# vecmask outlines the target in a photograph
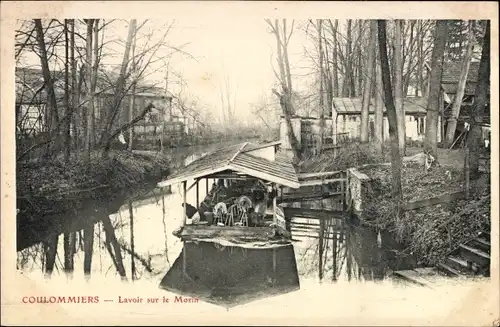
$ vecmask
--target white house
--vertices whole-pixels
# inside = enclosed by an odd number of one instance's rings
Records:
[[[333,107],[329,117],[325,118],[324,134],[326,143],[331,142],[336,139],[337,144],[342,138],[356,139],[360,137],[361,124],[361,112],[362,102],[360,98],[335,98],[333,101]],[[426,121],[426,112],[427,98],[409,97],[404,100],[406,136],[408,140],[423,140],[425,135]],[[319,139],[320,131],[319,119],[315,117],[307,117],[293,116],[291,120],[295,136],[301,145],[309,146],[314,143]],[[280,136],[283,149],[291,149],[288,137],[288,127],[284,118],[285,117],[281,117],[280,128]],[[374,100],[372,99],[369,109],[369,135],[371,139],[374,134]],[[388,122],[385,108],[384,107],[383,128],[384,139],[389,139],[389,134]],[[441,142],[441,117],[438,117],[438,142]],[[332,126],[334,120],[336,128],[334,138]]]

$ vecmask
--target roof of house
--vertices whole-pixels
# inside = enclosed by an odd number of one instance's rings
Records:
[[[462,62],[443,62],[443,69],[441,81],[443,84],[452,83],[458,83],[461,71],[462,66]],[[467,77],[467,82],[473,82],[473,83],[477,82],[479,67],[480,62],[475,61],[470,63],[469,69]]]
[[[29,103],[46,102],[46,94],[44,88],[44,79],[41,69],[36,67],[16,67],[15,73],[16,81],[16,102]],[[149,98],[163,98],[165,95],[165,89],[157,86],[142,82],[139,82],[136,87],[134,95]],[[98,94],[112,96],[115,94],[113,78],[113,74],[108,74],[104,73],[98,75]],[[57,102],[62,101],[64,94],[64,71],[60,70],[51,70]]]
[[[441,80],[442,87],[444,91],[448,94],[456,94],[462,66],[462,62],[452,61],[448,61],[443,63],[443,68]],[[473,61],[470,63],[469,70],[467,76],[467,80],[464,95],[474,95],[477,82],[480,62],[478,61]],[[430,64],[426,62],[426,66],[430,71]]]
[[[192,162],[175,173],[169,176],[167,180],[158,183],[158,187],[162,187],[193,179],[200,178],[228,170],[232,171],[282,185],[294,188],[300,187],[297,174],[291,162],[285,158],[278,155],[274,162],[272,161],[249,154],[248,152],[261,148],[273,146],[274,147],[281,142],[274,142],[262,145],[246,142],[218,149]]]
[[[362,98],[333,98],[333,104],[336,110],[338,115],[354,115],[361,114],[362,102]],[[404,109],[406,114],[426,114],[427,98],[419,97],[408,97],[404,99]],[[374,114],[374,99],[371,99],[370,103],[369,112],[370,114]],[[384,108],[384,114],[386,111],[385,106]]]

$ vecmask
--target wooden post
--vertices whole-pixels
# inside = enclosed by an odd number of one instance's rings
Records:
[[[276,269],[277,263],[276,252],[276,248],[273,248],[273,281],[276,277]]]
[[[196,207],[199,211],[199,181],[201,180],[197,179],[196,184]]]
[[[319,249],[319,266],[318,264],[319,272],[319,278],[320,282],[322,281],[323,277],[323,250],[324,236],[325,220],[321,218],[320,222],[319,241],[319,245],[318,243]]]
[[[338,226],[338,222],[336,220],[335,222],[335,228],[333,233],[333,237],[332,252],[333,252],[332,259],[332,268],[333,272],[332,275],[332,279],[333,281],[337,281],[337,236],[338,238],[337,232],[336,230]]]
[[[206,192],[205,196],[207,196],[209,192],[209,179],[207,178],[205,179],[206,183]]]
[[[470,170],[469,165],[470,165],[469,161],[470,159],[469,148],[467,147],[465,148],[464,169],[464,173],[465,181],[464,185],[465,191],[465,198],[468,199],[469,199],[470,179]]]
[[[345,187],[346,179],[343,179],[345,180],[340,182],[341,194],[341,204],[340,202],[341,210],[344,211],[345,209]],[[344,173],[342,171],[341,176],[344,177]]]
[[[276,194],[274,194],[275,187],[274,183],[272,187],[273,195],[273,223],[276,224],[277,224],[276,206]]]
[[[135,271],[136,273],[134,256],[135,252],[134,233],[134,223],[133,210],[132,201],[128,200],[128,206],[130,221],[130,235],[131,255],[131,277],[133,282],[135,279]]]
[[[187,250],[184,242],[183,247],[183,251],[182,249],[183,255],[183,262],[182,266],[183,272],[183,276],[187,275],[186,274],[186,263],[187,259],[186,252]]]
[[[440,132],[441,143],[443,144],[446,136],[445,129],[444,110],[445,110],[443,100],[444,102],[444,91],[442,91],[440,92],[439,103],[440,119],[441,121]]]
[[[187,220],[186,207],[187,188],[187,181],[183,181],[183,225],[186,225]]]

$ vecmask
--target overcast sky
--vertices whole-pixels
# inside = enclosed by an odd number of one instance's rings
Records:
[[[185,45],[182,49],[195,58],[178,53],[172,56],[171,69],[181,75],[187,84],[186,89],[187,93],[197,97],[217,112],[221,107],[220,93],[221,87],[225,88],[225,74],[229,83],[230,91],[235,95],[237,116],[246,117],[250,110],[250,104],[259,100],[263,95],[272,96],[271,89],[276,80],[272,68],[272,64],[276,67],[275,55],[276,42],[273,35],[268,32],[268,27],[263,19],[242,19],[234,20],[227,16],[228,19],[199,21],[195,22],[185,21],[176,21],[169,35],[169,43],[173,46]],[[297,31],[292,39],[290,46],[290,60],[294,67],[299,67],[302,56],[303,46],[307,43],[303,33]],[[157,79],[164,78],[166,69],[157,72],[152,78]],[[169,73],[169,80],[175,83],[176,78]],[[173,89],[177,86],[171,85]],[[156,21],[154,23],[162,24]]]

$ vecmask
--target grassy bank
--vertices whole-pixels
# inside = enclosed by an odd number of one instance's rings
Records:
[[[390,162],[388,147],[384,147],[384,155],[379,155],[370,144],[353,143],[339,150],[338,155],[334,158],[332,153],[324,153],[319,156],[306,158],[300,164],[300,171],[307,172],[336,171],[356,167],[372,179],[363,187],[363,223],[391,232],[399,242],[403,244],[406,252],[415,254],[422,263],[432,265],[440,261],[448,252],[480,231],[490,229],[490,210],[491,206],[490,183],[490,174],[484,174],[476,180],[471,181],[470,196],[469,200],[456,200],[446,204],[439,204],[405,212],[398,219],[395,205],[391,197],[391,179],[390,164],[381,164]],[[463,150],[438,149],[439,165],[426,172],[422,164],[409,161],[409,157],[403,160],[402,175],[403,201],[408,202],[427,199],[462,191],[464,182],[463,165]],[[423,151],[421,147],[408,147],[406,153],[408,157]]]
[[[433,265],[443,259],[449,251],[455,248],[460,244],[474,236],[480,231],[490,229],[490,210],[491,206],[490,183],[489,174],[482,175],[479,179],[471,181],[470,198],[466,200],[456,200],[448,203],[435,205],[407,211],[397,217],[395,205],[391,197],[391,178],[389,165],[359,169],[368,175],[371,179],[363,189],[363,211],[364,222],[378,228],[392,232],[400,242],[406,246],[406,251],[417,256],[422,263]],[[462,191],[464,179],[462,171],[450,166],[438,166],[426,172],[420,164],[410,164],[403,167],[402,174],[403,202],[422,200]]]
[[[17,163],[16,171],[17,177],[17,209],[18,249],[32,245],[44,239],[49,235],[64,231],[76,222],[85,223],[99,215],[114,212],[129,198],[141,195],[153,189],[161,178],[167,175],[170,165],[170,158],[163,156],[154,156],[140,155],[125,151],[112,151],[107,159],[101,158],[97,152],[93,154],[90,163],[86,163],[81,156],[75,156],[66,164],[59,158],[43,162],[35,162]]]

